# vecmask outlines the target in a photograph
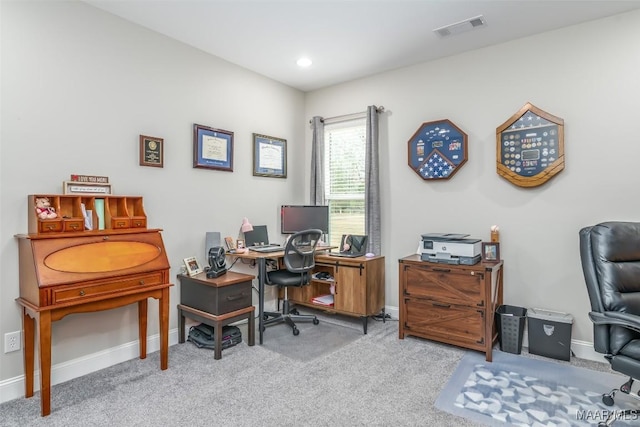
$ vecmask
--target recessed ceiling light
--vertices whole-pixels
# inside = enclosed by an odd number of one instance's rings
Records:
[[[308,66],[312,65],[312,61],[309,58],[303,57],[299,59],[296,62],[298,66],[303,67],[310,67]]]

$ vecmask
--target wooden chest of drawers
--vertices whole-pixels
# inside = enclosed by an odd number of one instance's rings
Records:
[[[400,306],[399,338],[403,339],[406,334],[485,352],[487,361],[491,361],[493,345],[498,338],[494,325],[494,312],[498,305],[502,304],[502,271],[503,263],[479,263],[473,266],[440,264],[421,261],[418,254],[399,259]]]

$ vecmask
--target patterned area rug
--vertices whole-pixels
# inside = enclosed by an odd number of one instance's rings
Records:
[[[519,426],[593,426],[606,419],[613,410],[617,416],[616,426],[640,426],[640,417],[631,415],[625,417],[620,410],[638,407],[638,403],[621,393],[617,393],[615,405],[609,408],[602,403],[602,394],[624,383],[626,378],[619,375],[575,367],[569,364],[535,359],[494,350],[493,363],[484,361],[484,354],[472,352],[466,354],[436,402],[436,407],[447,412],[477,421],[483,424],[498,426],[510,425]]]

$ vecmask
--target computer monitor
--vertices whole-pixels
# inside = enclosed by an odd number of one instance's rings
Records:
[[[309,229],[319,229],[326,235],[329,231],[329,207],[325,205],[281,205],[281,234],[293,234],[297,232]]]

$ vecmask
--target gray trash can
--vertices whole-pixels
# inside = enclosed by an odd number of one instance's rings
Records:
[[[571,334],[572,330],[573,316],[567,313],[558,312],[534,308],[532,308],[527,311],[529,353],[562,360],[569,361],[571,354]]]
[[[500,305],[497,309],[495,314],[496,328],[499,336],[500,350],[506,352],[517,354],[521,353],[524,329],[526,320],[527,308],[508,305]]]

